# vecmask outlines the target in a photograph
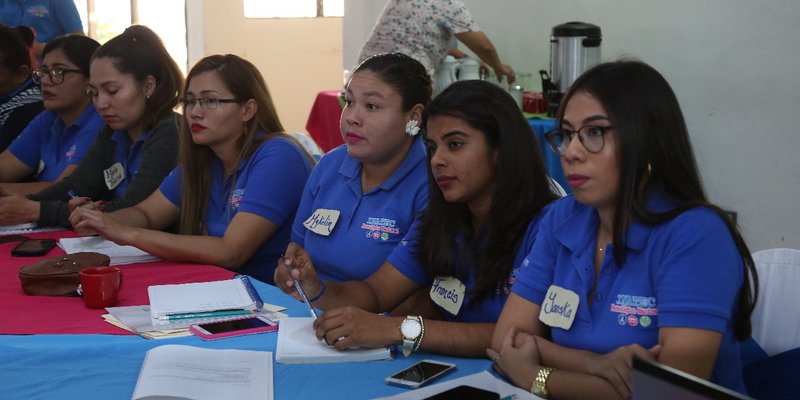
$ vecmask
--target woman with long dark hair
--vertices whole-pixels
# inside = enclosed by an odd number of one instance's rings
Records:
[[[545,135],[551,149],[561,155],[563,170],[574,195],[558,201],[543,220],[536,243],[517,279],[495,330],[489,357],[512,381],[542,397],[575,398],[613,398],[630,396],[630,368],[632,355],[654,360],[744,393],[738,344],[750,336],[750,318],[755,296],[751,291],[757,280],[751,253],[727,213],[709,202],[703,190],[682,112],[670,85],[655,69],[637,60],[599,64],[578,78],[565,96],[558,113],[559,127]]]
[[[364,280],[337,283],[319,279],[310,258],[298,247],[290,245],[284,263],[287,268],[276,269],[276,285],[297,298],[291,277],[300,280],[315,306],[326,311],[314,324],[317,336],[343,350],[353,346],[378,347],[394,344],[402,345],[405,356],[416,350],[474,357],[482,355],[489,345],[494,325],[525,254],[530,251],[543,211],[556,196],[552,193],[535,137],[510,95],[495,85],[477,80],[454,83],[434,99],[425,111],[426,141],[429,159],[429,207],[379,270]],[[431,319],[424,306],[407,317],[385,317],[374,313],[392,310],[420,289],[430,287],[429,300],[441,316]]]

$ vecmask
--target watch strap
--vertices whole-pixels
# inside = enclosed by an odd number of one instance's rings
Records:
[[[541,367],[532,383],[532,386],[530,392],[535,395],[546,399],[550,397],[550,394],[546,386],[547,379],[548,379],[550,374],[555,368]]]

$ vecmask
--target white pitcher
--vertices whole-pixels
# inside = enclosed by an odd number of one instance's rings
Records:
[[[477,60],[468,57],[464,57],[461,61],[461,66],[459,76],[459,81],[470,80],[476,80],[480,79],[480,64]]]
[[[456,75],[460,67],[460,63],[452,56],[447,55],[436,72],[436,78],[434,84],[434,93],[437,94],[441,92],[451,84],[457,80]]]

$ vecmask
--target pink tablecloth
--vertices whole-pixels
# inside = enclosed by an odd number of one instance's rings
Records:
[[[22,266],[43,259],[65,254],[62,250],[56,247],[43,257],[11,257],[10,252],[18,243],[0,244],[0,334],[131,334],[106,322],[100,316],[106,311],[86,308],[80,297],[58,297],[28,296],[23,293],[17,271]],[[123,272],[123,283],[118,300],[117,306],[125,306],[149,304],[147,289],[149,285],[208,281],[228,279],[234,276],[233,272],[212,265],[187,264],[165,261],[120,266]],[[75,233],[68,231],[61,231],[24,235],[33,238],[50,238],[75,237]]]
[[[340,90],[327,90],[319,93],[313,105],[307,121],[306,129],[317,144],[324,152],[327,152],[343,143],[339,124],[342,108],[338,98],[340,93]]]

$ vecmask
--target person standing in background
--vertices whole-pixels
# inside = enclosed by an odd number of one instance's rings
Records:
[[[499,80],[505,79],[511,85],[515,80],[515,72],[510,66],[503,64],[494,46],[487,36],[482,32],[461,0],[390,0],[373,28],[369,38],[360,51],[358,61],[360,63],[372,55],[390,52],[397,52],[411,56],[423,64],[427,71],[436,70],[452,48],[451,38],[455,37],[463,43],[494,71]]]
[[[31,77],[34,61],[32,57],[32,50],[35,38],[35,34],[30,27],[22,26],[13,28],[0,24],[0,152],[4,151],[17,136],[23,131],[30,121],[44,109],[40,87],[34,83]]]
[[[35,52],[37,59],[41,59],[41,55],[45,45],[55,38],[63,35],[72,34],[84,35],[82,23],[76,6],[73,0],[0,0],[0,22],[10,26],[26,25],[32,27],[36,34]]]

